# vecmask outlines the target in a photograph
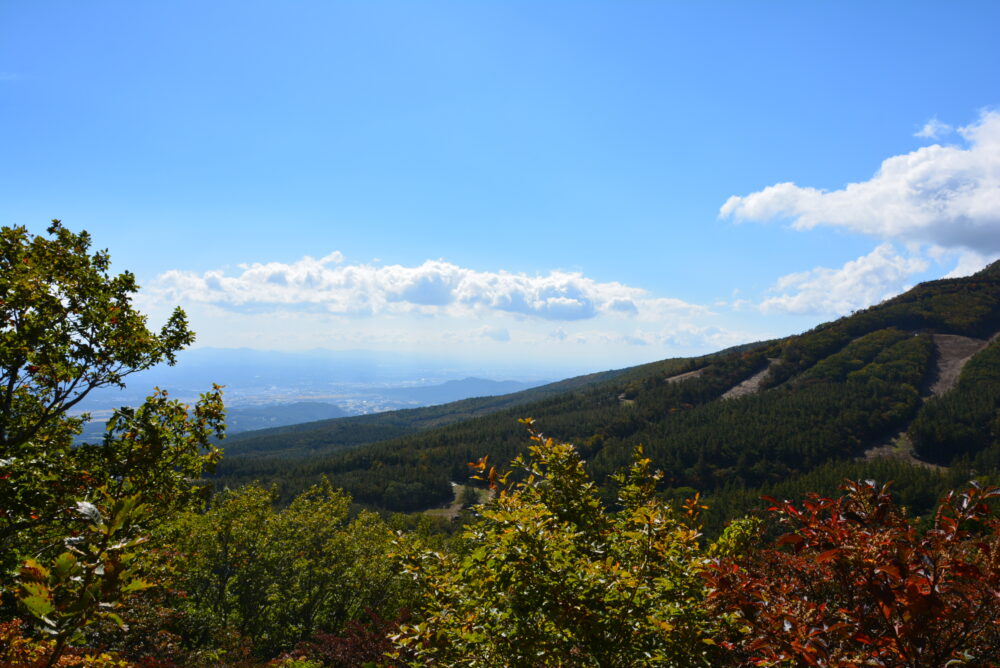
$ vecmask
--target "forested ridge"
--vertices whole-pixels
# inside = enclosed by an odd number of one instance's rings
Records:
[[[548,435],[577,444],[593,476],[601,483],[628,461],[633,448],[641,443],[655,464],[667,472],[666,495],[698,489],[734,512],[746,511],[737,500],[756,496],[752,493],[809,473],[826,481],[823,487],[832,493],[846,470],[860,476],[888,465],[877,461],[858,461],[866,451],[897,432],[911,432],[915,455],[946,466],[954,462],[961,470],[991,471],[998,431],[997,394],[1000,383],[996,342],[967,363],[957,386],[943,397],[927,398],[939,355],[932,335],[949,334],[986,339],[1000,331],[1000,265],[995,264],[970,277],[926,282],[891,300],[798,335],[699,358],[667,360],[615,372],[593,379],[574,379],[578,385],[532,401],[535,390],[505,398],[475,399],[439,407],[338,420],[247,436],[231,443],[216,480],[231,487],[253,479],[276,483],[290,497],[323,474],[362,504],[386,510],[413,511],[448,502],[452,495],[451,483],[468,480],[468,463],[488,454],[492,462],[507,462],[523,450],[523,433],[516,418],[531,416]],[[760,392],[722,400],[727,390],[767,368]],[[903,460],[892,462],[902,478],[927,476],[921,467]],[[467,406],[490,414],[469,417]],[[395,429],[391,438],[379,439],[378,434]],[[453,422],[436,428],[434,419]],[[299,443],[313,447],[308,457]]]

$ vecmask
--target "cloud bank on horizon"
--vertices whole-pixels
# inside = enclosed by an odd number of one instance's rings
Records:
[[[310,348],[319,346],[360,347],[426,346],[452,350],[469,345],[521,346],[526,354],[537,356],[558,351],[565,356],[580,355],[576,343],[607,351],[660,345],[689,350],[721,349],[754,338],[754,333],[717,325],[711,309],[674,298],[653,296],[647,290],[615,282],[601,282],[577,272],[554,270],[538,275],[466,268],[441,260],[428,260],[417,266],[351,264],[338,251],[321,258],[305,257],[290,263],[274,262],[243,265],[235,271],[213,270],[202,273],[174,270],[161,274],[145,292],[143,298],[162,305],[180,303],[215,327],[198,326],[209,338],[208,345],[219,345],[215,338],[224,336],[229,346]]]
[[[307,256],[293,263],[258,263],[243,266],[237,275],[228,275],[219,269],[202,274],[172,270],[159,276],[152,289],[159,296],[167,300],[211,304],[227,310],[257,312],[289,310],[319,311],[343,316],[368,316],[387,314],[473,316],[491,312],[551,321],[578,321],[607,316],[652,321],[672,316],[702,313],[708,309],[676,299],[651,297],[645,290],[613,282],[600,283],[578,272],[552,271],[544,275],[478,271],[440,260],[429,260],[418,266],[346,264],[338,251],[319,259]]]

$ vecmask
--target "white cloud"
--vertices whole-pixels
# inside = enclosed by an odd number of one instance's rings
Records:
[[[933,244],[947,248],[1000,253],[1000,111],[984,112],[977,122],[957,130],[966,141],[966,147],[933,145],[886,159],[876,174],[868,181],[847,184],[842,190],[825,191],[788,182],[776,184],[745,196],[733,196],[720,208],[720,215],[739,221],[760,221],[789,218],[796,229],[809,229],[822,225],[839,227],[887,240]]]
[[[957,255],[955,267],[942,278],[955,278],[968,276],[977,272],[993,262],[1000,260],[1000,253],[984,254],[974,251],[964,251],[958,252],[937,248],[932,248],[929,253],[940,262],[948,260]]]
[[[818,268],[808,271],[786,275],[779,279],[772,291],[781,294],[765,299],[760,305],[760,310],[766,313],[779,313],[821,315],[840,315],[877,303],[906,289],[912,276],[927,269],[929,264],[918,256],[903,257],[891,244],[886,243],[879,246],[869,254],[846,263],[840,269]]]
[[[624,366],[666,356],[700,354],[763,337],[732,326],[731,315],[615,282],[599,282],[578,272],[552,271],[539,275],[478,271],[439,260],[413,266],[354,264],[333,253],[320,259],[306,257],[291,263],[259,263],[198,273],[174,270],[162,274],[137,296],[137,305],[158,321],[177,303],[184,307],[202,346],[305,350],[315,348],[380,350],[412,349],[435,354],[510,357],[542,363],[585,359],[596,368]]]
[[[333,253],[318,260],[308,256],[292,263],[259,263],[241,266],[238,274],[230,275],[219,269],[200,274],[174,270],[160,275],[150,287],[152,293],[167,302],[211,304],[230,311],[250,312],[299,311],[361,316],[397,314],[470,316],[479,313],[507,314],[553,321],[585,320],[605,316],[622,319],[658,319],[705,312],[703,308],[676,299],[651,297],[647,291],[615,282],[598,282],[579,273],[555,271],[539,275],[476,271],[443,261],[427,261],[415,268],[398,265],[381,266],[344,264],[341,253]]]
[[[953,130],[952,126],[942,122],[935,117],[927,121],[923,127],[913,135],[917,137],[935,139],[945,135],[950,134]]]
[[[665,346],[688,350],[696,349],[719,350],[746,342],[768,338],[752,332],[713,325],[705,326],[689,323],[682,323],[647,335],[653,342]]]
[[[511,339],[509,331],[506,327],[492,326],[485,326],[472,332],[474,337],[485,338],[499,342],[507,342]]]
[[[550,340],[559,342],[567,340],[567,334],[565,330],[560,327],[550,332],[548,336]]]
[[[756,333],[712,325],[701,325],[691,322],[673,322],[668,326],[657,329],[639,328],[620,330],[583,330],[570,335],[561,328],[549,333],[537,343],[557,343],[572,342],[580,344],[619,347],[657,347],[661,349],[665,347],[679,352],[704,351],[716,351],[735,345],[769,337]]]

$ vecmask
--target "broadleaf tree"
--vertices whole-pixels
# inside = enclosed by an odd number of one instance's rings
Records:
[[[476,464],[499,492],[494,500],[476,509],[480,518],[466,529],[467,552],[457,555],[419,550],[402,554],[405,569],[423,586],[424,600],[395,638],[399,658],[414,665],[471,666],[585,666],[712,665],[718,649],[713,638],[724,617],[712,617],[705,606],[701,573],[707,561],[699,544],[697,500],[675,510],[655,495],[658,477],[651,469],[651,462],[638,450],[630,470],[619,475],[618,510],[605,509],[575,447],[532,433],[528,454],[514,460],[510,474],[498,475],[483,462]]]
[[[0,595],[0,614],[26,614],[57,640],[47,663],[53,666],[66,644],[78,636],[81,628],[99,616],[118,618],[114,608],[123,594],[147,586],[130,569],[135,551],[157,524],[198,499],[197,478],[221,456],[211,437],[222,435],[224,411],[219,387],[204,395],[193,410],[156,390],[140,408],[123,408],[114,413],[102,442],[78,446],[73,441],[88,416],[68,413],[96,388],[122,386],[128,376],[163,362],[175,364],[177,352],[195,340],[179,307],[158,332],[147,329],[146,318],[131,305],[138,286],[131,272],[112,274],[108,251],[90,252],[91,240],[87,232],[73,233],[54,220],[43,237],[20,227],[0,227]]]

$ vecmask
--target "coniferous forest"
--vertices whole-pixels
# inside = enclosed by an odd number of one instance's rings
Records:
[[[99,442],[75,444],[86,419],[72,410],[93,389],[126,385],[133,373],[168,362],[195,340],[180,307],[157,329],[131,304],[138,287],[132,273],[112,273],[109,253],[91,250],[91,238],[53,221],[45,236],[6,226],[0,232],[0,662],[10,666],[762,666],[1000,666],[1000,515],[1000,262],[966,278],[938,280],[800,335],[571,379],[511,395],[250,432],[225,440],[224,389],[210,386],[195,405],[184,405],[152,387],[145,404],[118,409]]]

